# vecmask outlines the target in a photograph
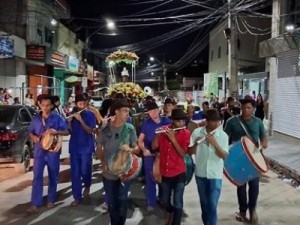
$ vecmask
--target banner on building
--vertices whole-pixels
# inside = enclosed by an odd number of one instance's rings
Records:
[[[59,67],[65,68],[66,67],[65,56],[64,54],[54,51],[53,51],[51,55],[51,61],[52,65]]]
[[[204,76],[204,93],[206,97],[209,97],[211,92],[212,93],[217,96],[218,92],[218,73],[205,73]]]
[[[9,37],[0,37],[0,58],[10,58],[14,57],[14,42],[13,40],[8,38]]]
[[[93,70],[93,66],[89,65],[87,65],[87,79],[91,81],[93,81],[93,74],[94,76]]]
[[[70,71],[78,72],[79,70],[79,62],[78,58],[74,57],[75,56],[70,56],[69,59],[69,63],[68,67]]]
[[[27,58],[29,59],[41,61],[45,62],[46,54],[46,50],[45,46],[32,45],[28,45],[27,48]]]

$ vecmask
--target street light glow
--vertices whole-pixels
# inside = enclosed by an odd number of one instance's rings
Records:
[[[111,20],[107,20],[107,28],[111,30],[114,30],[116,27],[115,22]]]
[[[57,20],[53,19],[51,19],[51,22],[50,22],[52,26],[56,26],[57,24]]]
[[[295,26],[293,24],[289,24],[287,25],[286,26],[286,31],[291,32],[295,30]]]
[[[153,61],[156,59],[154,57],[150,57],[150,61],[154,62]]]

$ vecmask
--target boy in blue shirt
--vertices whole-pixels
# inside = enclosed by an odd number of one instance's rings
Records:
[[[38,207],[42,205],[43,201],[43,177],[44,167],[47,166],[48,168],[49,186],[47,200],[48,198],[47,208],[52,208],[55,206],[57,185],[60,163],[60,149],[56,149],[53,151],[46,150],[42,148],[41,143],[41,137],[47,132],[54,135],[70,135],[66,123],[61,116],[56,114],[51,111],[53,106],[52,98],[49,94],[40,96],[40,101],[39,105],[42,111],[34,117],[32,121],[29,129],[29,133],[30,137],[34,143],[34,160],[33,173],[34,175],[32,187],[32,195],[31,200],[32,206],[26,211],[29,213],[35,213],[39,212]]]
[[[71,129],[71,137],[69,143],[69,149],[71,165],[72,195],[73,193],[74,200],[71,204],[71,206],[76,206],[81,203],[82,199],[82,181],[85,188],[83,192],[83,196],[88,196],[90,191],[91,182],[92,174],[92,155],[95,150],[95,146],[94,129],[96,126],[96,119],[94,114],[90,110],[85,110],[80,113],[76,113],[77,112],[86,108],[86,97],[82,94],[80,94],[75,96],[75,103],[76,107],[74,116],[68,119],[69,125]]]

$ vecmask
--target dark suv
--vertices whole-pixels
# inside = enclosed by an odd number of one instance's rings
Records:
[[[11,105],[0,105],[0,163],[9,163],[13,162],[18,163],[23,163],[25,172],[29,171],[30,167],[30,160],[33,155],[33,144],[29,136],[28,129],[33,117],[36,113],[36,111],[30,107],[18,105],[13,106]]]

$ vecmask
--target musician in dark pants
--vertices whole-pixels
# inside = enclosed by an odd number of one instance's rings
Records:
[[[153,166],[155,158],[155,153],[152,149],[152,143],[155,137],[155,130],[160,127],[171,124],[171,121],[167,117],[159,115],[159,110],[158,105],[154,102],[148,101],[146,105],[149,114],[149,118],[144,121],[142,125],[140,134],[138,140],[138,144],[143,154],[144,158],[143,164],[145,171],[146,184],[147,206],[147,211],[150,212],[154,210],[157,206],[156,197],[156,183],[153,177]]]
[[[111,156],[124,150],[129,151],[133,154],[138,154],[139,150],[137,146],[137,138],[135,130],[133,126],[126,122],[129,116],[130,106],[126,99],[118,100],[111,106],[110,112],[111,116],[115,116],[100,132],[97,139],[97,148],[96,152],[97,156],[101,161],[103,181],[111,221],[111,225],[125,225],[127,214],[127,205],[128,193],[131,181],[122,182],[119,177],[108,170],[109,166],[109,163],[112,163]]]
[[[205,225],[217,225],[217,208],[219,199],[221,192],[224,163],[224,160],[227,156],[229,148],[228,143],[228,136],[220,127],[220,116],[218,110],[214,109],[208,109],[206,112],[206,120],[207,124],[204,128],[196,128],[192,134],[189,148],[190,154],[195,154],[195,175],[202,213],[202,220]],[[197,142],[201,140],[203,141],[201,143]]]
[[[248,98],[240,100],[242,107],[241,106],[242,115],[238,117],[233,117],[227,121],[225,131],[233,142],[240,141],[242,136],[248,136],[257,146],[263,149],[267,148],[267,139],[265,129],[263,124],[261,120],[253,116],[255,109],[255,100]],[[256,211],[257,201],[259,193],[259,178],[255,178],[248,182],[249,187],[248,200],[247,199],[247,184],[237,188],[237,192],[239,207],[239,213],[237,213],[236,218],[237,220],[242,222],[247,220],[246,213],[249,209],[250,217],[250,222],[255,225],[258,224],[258,217]]]
[[[68,119],[69,124],[71,129],[71,135],[69,143],[69,149],[71,165],[71,170],[72,192],[74,199],[70,206],[76,206],[82,202],[82,193],[86,198],[89,195],[91,183],[92,175],[92,155],[95,151],[95,147],[94,130],[96,126],[96,119],[94,114],[88,110],[85,110],[80,113],[76,113],[86,108],[86,97],[82,94],[80,94],[75,96],[75,102],[76,108],[74,112],[74,116]],[[82,183],[84,183],[84,189],[83,194],[82,191]]]
[[[59,115],[51,111],[53,107],[52,97],[49,95],[41,95],[39,105],[41,109],[41,113],[36,115],[33,119],[29,129],[29,134],[34,143],[34,160],[33,173],[34,175],[32,187],[32,195],[31,200],[32,206],[26,211],[29,213],[38,213],[38,207],[42,205],[43,201],[43,176],[45,165],[48,169],[49,184],[48,193],[47,200],[48,198],[47,208],[53,208],[56,200],[56,194],[59,171],[60,161],[60,157],[61,149],[56,149],[55,151],[51,151],[43,149],[41,145],[41,137],[47,132],[53,134],[64,135],[68,135],[69,133],[67,125],[64,119]]]
[[[157,134],[152,144],[152,150],[159,150],[160,154],[160,170],[162,177],[162,181],[163,203],[166,209],[167,213],[167,220],[166,225],[180,225],[182,217],[183,211],[183,197],[185,185],[186,177],[186,167],[184,159],[185,156],[188,151],[189,142],[190,138],[190,132],[186,129],[181,129],[177,131],[173,131],[173,129],[185,127],[185,123],[186,115],[182,109],[173,109],[171,116],[172,122],[171,126],[162,127],[167,130],[161,134]],[[173,204],[171,204],[171,197],[173,194]]]

